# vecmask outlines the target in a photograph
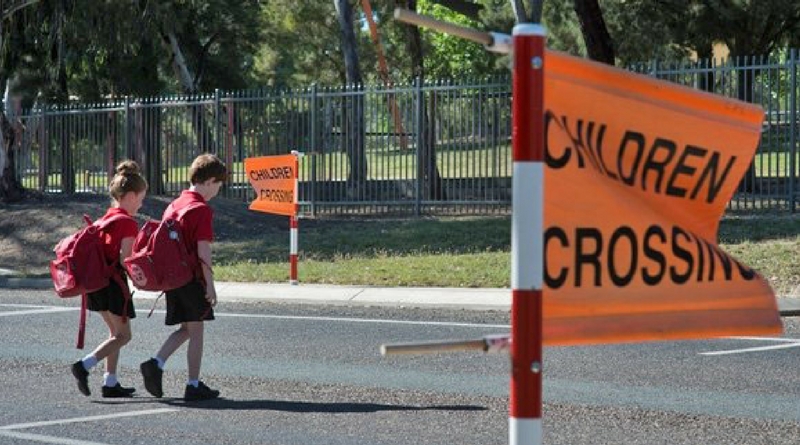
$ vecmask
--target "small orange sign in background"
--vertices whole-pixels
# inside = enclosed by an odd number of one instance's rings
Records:
[[[244,166],[247,177],[256,192],[256,199],[250,204],[249,209],[262,212],[290,216],[297,216],[297,172],[298,164],[296,155],[279,155],[245,159]]]
[[[545,62],[545,100],[546,118],[544,338],[545,344],[578,344],[644,340],[701,338],[710,336],[776,334],[782,329],[775,297],[765,279],[718,248],[717,239],[719,221],[756,151],[764,114],[761,108],[550,51]]]

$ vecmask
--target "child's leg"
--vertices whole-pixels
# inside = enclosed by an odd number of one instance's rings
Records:
[[[132,335],[129,321],[108,311],[101,311],[100,313],[108,327],[110,335],[108,339],[102,343],[94,350],[93,354],[98,361],[106,359],[106,371],[110,374],[116,374],[120,349],[131,340]]]
[[[188,379],[191,381],[199,380],[199,377],[203,353],[204,331],[204,322],[200,321],[195,322],[189,322],[185,323],[188,333],[189,344],[187,350]]]
[[[165,361],[184,343],[189,339],[189,332],[187,326],[188,323],[182,323],[179,329],[172,332],[159,350],[156,356],[160,360]]]

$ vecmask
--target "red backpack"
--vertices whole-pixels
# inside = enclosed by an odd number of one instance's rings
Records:
[[[144,224],[134,242],[132,255],[124,260],[124,266],[132,282],[137,289],[148,291],[166,291],[175,289],[185,285],[198,275],[199,265],[199,259],[189,254],[183,234],[182,221],[185,215],[190,211],[203,205],[202,203],[193,203],[169,215],[160,221],[149,221]]]
[[[79,332],[76,348],[83,349],[86,318],[86,295],[107,287],[112,279],[117,280],[124,292],[127,288],[122,282],[122,278],[118,272],[113,261],[110,265],[106,260],[103,248],[103,232],[111,223],[130,217],[118,214],[94,223],[88,216],[84,215],[87,226],[75,233],[61,240],[54,248],[56,259],[50,262],[50,272],[55,291],[59,297],[65,298],[82,296]]]

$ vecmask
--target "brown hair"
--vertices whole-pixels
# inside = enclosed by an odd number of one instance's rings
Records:
[[[214,179],[219,182],[224,182],[227,178],[227,169],[223,162],[214,154],[207,153],[198,156],[192,163],[189,171],[190,181],[192,185],[200,184],[210,179]]]
[[[114,200],[119,201],[126,193],[131,192],[138,193],[147,190],[148,185],[145,179],[141,176],[140,167],[135,161],[129,160],[124,160],[116,168],[116,173],[109,185],[109,194]]]

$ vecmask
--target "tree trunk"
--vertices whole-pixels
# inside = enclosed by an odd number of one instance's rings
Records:
[[[16,202],[22,200],[24,195],[24,190],[16,175],[14,146],[16,141],[16,136],[12,125],[7,118],[4,110],[0,109],[0,158],[2,158],[2,168],[0,178],[0,201],[5,202]]]
[[[530,15],[526,14],[523,0],[510,0],[516,23],[541,23],[543,6],[543,0],[530,0]]]
[[[515,22],[518,24],[522,23],[526,23],[528,20],[524,7],[523,0],[510,0],[512,8],[515,18]]]
[[[424,163],[423,170],[424,174],[423,181],[426,198],[430,200],[442,200],[446,198],[443,190],[441,177],[438,170],[438,166],[436,154],[436,141],[435,134],[437,99],[436,92],[432,91],[430,97],[429,102],[429,109],[422,118],[427,121],[423,133],[423,143],[421,148],[423,152],[422,158]],[[423,107],[424,111],[427,107]]]
[[[176,76],[186,94],[193,95],[197,93],[197,85],[195,80],[197,77],[193,76],[189,68],[184,55],[174,31],[170,30],[162,33],[162,40],[170,53],[172,66]],[[205,122],[204,109],[204,105],[193,105],[188,107],[187,111],[197,139],[197,154],[214,151],[215,144],[213,136]]]
[[[711,92],[713,93],[715,89],[715,73],[713,68],[714,60],[713,49],[710,44],[697,49],[698,59],[701,66],[700,67],[698,83],[698,88],[703,91]]]
[[[597,0],[574,0],[574,8],[579,20],[588,56],[593,60],[608,64],[613,66],[615,63],[615,57],[612,40],[603,18],[602,11]]]
[[[435,135],[435,112],[436,108],[435,96],[431,96],[429,113],[427,104],[423,104],[421,108],[423,115],[420,121],[424,124],[422,129],[417,128],[417,149],[421,151],[423,183],[424,187],[423,193],[426,199],[444,199],[444,194],[436,158]],[[418,26],[405,26],[407,52],[410,54],[412,65],[412,73],[420,85],[424,85],[424,56],[421,36]],[[416,11],[416,0],[402,0],[402,6],[411,11]],[[417,100],[425,100],[423,95]]]
[[[348,188],[355,191],[358,197],[363,197],[363,189],[366,182],[368,171],[365,152],[364,93],[357,93],[342,100],[345,107],[344,114],[347,120],[345,127],[346,149],[350,164],[350,170],[348,176]],[[361,90],[360,86],[362,82],[358,57],[351,6],[349,0],[334,0],[334,5],[336,9],[341,32],[342,49],[345,65],[347,83]]]
[[[530,16],[530,21],[533,23],[541,23],[543,10],[543,6],[544,0],[530,0],[531,11]]]

